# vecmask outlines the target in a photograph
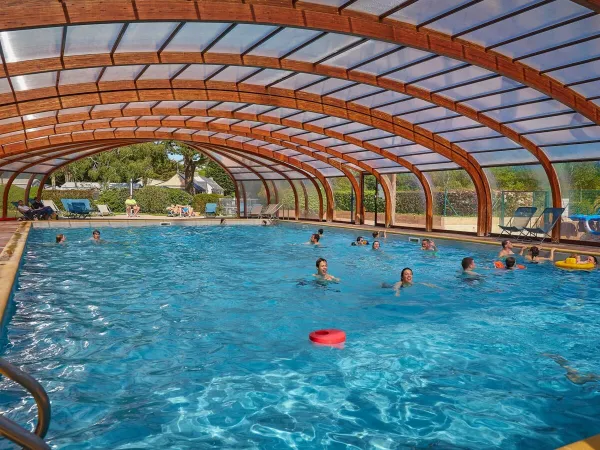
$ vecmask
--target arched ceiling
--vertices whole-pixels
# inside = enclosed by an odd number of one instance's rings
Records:
[[[469,173],[484,204],[490,201],[490,190],[482,167],[541,163],[552,186],[554,203],[560,203],[560,188],[552,163],[599,158],[600,20],[594,2],[562,0],[258,0],[254,1],[152,0],[25,0],[5,5],[0,20],[0,142],[4,155],[70,142],[126,137],[131,140],[175,134],[193,141],[226,132],[232,136],[222,140],[225,149],[241,138],[263,136],[267,145],[311,149],[313,159],[326,166],[314,167],[323,177],[348,175],[347,170],[364,170],[381,175],[409,170],[416,173],[461,168]]]

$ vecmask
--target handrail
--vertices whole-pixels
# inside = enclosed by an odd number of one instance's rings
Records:
[[[14,381],[24,387],[34,398],[36,402],[38,410],[38,422],[33,434],[14,422],[4,417],[0,416],[0,434],[12,441],[27,448],[36,449],[49,449],[50,447],[42,440],[45,436],[49,428],[51,413],[51,408],[48,396],[41,384],[28,374],[11,364],[5,360],[0,358],[0,374]]]

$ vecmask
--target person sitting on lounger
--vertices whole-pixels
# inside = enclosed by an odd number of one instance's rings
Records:
[[[531,247],[523,247],[520,252],[519,255],[523,256],[524,252],[529,249],[529,253],[524,256],[526,260],[534,264],[541,263],[547,261],[553,261],[554,259],[555,248],[552,248],[548,257],[543,257],[539,256],[540,250],[536,245]]]
[[[37,219],[43,219],[45,220],[52,216],[53,212],[54,213],[51,207],[44,207],[36,209],[33,209],[26,205],[23,200],[19,200],[17,208],[20,213],[26,218],[30,220]]]
[[[323,258],[318,258],[316,262],[317,272],[316,274],[313,274],[313,276],[320,280],[328,281],[332,281],[339,282],[340,280],[332,275],[328,274],[328,270],[327,261]]]
[[[137,204],[136,199],[135,201],[131,195],[130,195],[128,199],[125,202],[127,215],[131,217],[136,216],[138,216],[140,209],[139,205]]]
[[[499,252],[498,257],[502,258],[503,257],[509,256],[514,254],[512,250],[513,246],[511,241],[509,240],[504,240],[501,242],[502,248],[503,249]]]

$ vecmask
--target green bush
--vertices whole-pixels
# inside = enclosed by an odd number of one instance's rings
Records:
[[[108,189],[101,192],[98,198],[97,203],[102,204],[107,204],[111,211],[116,212],[125,212],[125,206],[124,202],[128,197],[129,193],[129,189]]]
[[[192,205],[197,214],[204,214],[205,210],[206,203],[217,203],[218,207],[216,212],[220,213],[219,203],[219,199],[224,197],[222,195],[216,194],[209,194],[203,193],[205,194],[196,194],[193,198]]]
[[[163,187],[147,186],[134,191],[134,198],[140,207],[140,212],[147,214],[166,214],[166,208],[172,204],[189,205],[192,201],[192,196],[186,192],[178,189],[172,189]],[[102,192],[96,203],[107,204],[113,212],[126,212],[125,201],[129,195],[129,189],[109,189]]]

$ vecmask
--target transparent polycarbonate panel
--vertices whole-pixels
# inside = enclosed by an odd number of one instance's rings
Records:
[[[600,80],[574,85],[570,87],[572,89],[582,95],[588,99],[591,98],[597,98],[600,94]]]
[[[389,114],[393,116],[400,115],[405,113],[409,113],[412,111],[424,109],[432,109],[436,108],[431,103],[421,99],[413,98],[409,98],[411,99],[403,100],[389,105],[376,108],[376,110]]]
[[[24,198],[24,190],[20,187],[15,187],[15,184],[13,182],[9,191],[9,201],[7,204],[7,215],[1,217],[15,218],[23,216],[22,215],[11,202],[20,200]],[[7,171],[0,167],[0,185],[4,190],[6,185],[14,173],[9,171]],[[4,201],[4,195],[0,195],[0,211],[4,210],[3,209]],[[20,180],[20,185],[24,181]],[[16,200],[11,200],[14,198]],[[26,180],[24,183],[26,184]]]
[[[270,144],[262,148],[267,149],[275,152],[280,151],[286,149],[285,147],[274,144]]]
[[[7,78],[0,78],[0,93],[6,93],[11,92],[11,89],[10,84]]]
[[[326,116],[317,120],[311,121],[311,125],[321,128],[327,129],[335,126],[345,124],[352,121],[346,119],[337,117],[330,116]]]
[[[277,215],[281,219],[295,219],[296,217],[295,213],[296,201],[296,195],[294,189],[289,181],[285,180],[282,176],[274,173],[279,179],[273,179],[270,182],[273,187],[271,190],[272,194],[271,203],[280,203],[282,206]]]
[[[483,169],[492,191],[492,200],[493,210],[492,215],[493,233],[499,233],[503,230],[497,225],[507,225],[518,207],[537,207],[533,222],[546,207],[550,207],[552,199],[547,175],[541,165],[532,164],[523,166],[515,165],[503,167],[495,167]]]
[[[303,123],[314,120],[319,119],[325,116],[325,115],[319,113],[309,112],[303,112],[289,116],[286,117],[286,119],[297,122]]]
[[[508,78],[500,76],[496,76],[496,77],[489,79],[478,81],[467,85],[443,90],[442,92],[444,96],[456,100],[461,100],[476,97],[476,96],[493,94],[511,90],[524,86],[519,83]]]
[[[151,108],[155,106],[158,102],[154,101],[151,101],[147,102],[132,102],[128,103],[126,108],[124,109],[142,109]]]
[[[549,52],[523,59],[521,62],[530,66],[540,71],[544,71],[570,64],[598,57],[600,54],[600,37],[586,42],[582,42],[566,47],[554,50]]]
[[[577,126],[587,125],[592,123],[590,120],[579,114],[575,113],[568,113],[560,115],[527,120],[511,123],[510,128],[520,133],[529,133],[539,131],[550,130],[557,128]]]
[[[325,213],[326,198],[321,189],[320,183],[317,181],[314,183],[308,180],[300,180],[296,182],[299,188],[298,191],[303,193],[301,196],[299,193],[300,198],[305,194],[305,203],[301,204],[301,217],[303,218],[315,220],[320,220],[319,214],[321,210]]]
[[[37,28],[29,30],[7,31],[0,33],[0,41],[6,62],[9,63],[27,60],[31,60],[56,57],[60,56],[63,28],[61,27],[48,27],[44,28]]]
[[[379,159],[383,158],[377,153],[369,151],[359,151],[361,152],[352,153],[350,158],[360,161],[370,159]]]
[[[348,134],[352,133],[366,130],[371,128],[370,126],[360,123],[352,122],[347,124],[342,125],[329,129],[331,131],[343,134]]]
[[[42,112],[33,114],[29,114],[23,115],[24,122],[25,121],[29,121],[48,117],[52,117],[56,115],[58,111],[44,111],[46,112]],[[19,121],[19,119],[17,118],[12,118],[9,120],[14,120]]]
[[[333,78],[330,78],[323,81],[313,85],[301,90],[302,92],[310,93],[318,95],[326,95],[332,92],[356,84],[352,81]]]
[[[461,61],[441,56],[440,56],[394,72],[384,77],[384,78],[396,81],[400,81],[406,83],[411,83],[419,80],[453,68],[458,68],[467,65]]]
[[[103,82],[116,81],[126,80],[133,81],[145,66],[143,65],[128,65],[126,66],[107,67],[99,81]]]
[[[265,69],[255,73],[249,78],[243,81],[246,84],[265,86],[270,85],[278,81],[291,74],[292,72],[283,70],[269,69]]]
[[[326,138],[325,137],[325,136],[318,133],[311,132],[311,133],[302,134],[301,139],[306,141],[309,142],[318,140]]]
[[[264,206],[269,204],[267,196],[267,191],[265,187],[261,181],[243,181],[244,188],[246,193],[246,200],[247,204],[248,212],[256,205],[260,205]],[[247,180],[249,180],[248,175],[242,175]]]
[[[283,30],[257,47],[248,54],[252,55],[268,57],[279,58],[287,54],[316,36],[322,33],[318,31],[296,28],[284,28]]]
[[[54,165],[41,164],[39,165],[33,166],[24,170],[23,174],[44,174],[49,172],[54,169]]]
[[[247,142],[253,139],[241,136],[236,136],[231,139],[230,140],[230,141],[241,142]]]
[[[307,162],[311,161],[315,162],[316,161],[312,156],[305,154],[299,154],[294,157],[295,160],[303,162]],[[303,146],[303,150],[306,150],[305,146],[304,148]],[[310,149],[307,150],[311,151]]]
[[[103,68],[87,68],[85,69],[66,70],[60,72],[60,76],[59,85],[69,85],[83,83],[94,83],[97,81],[100,74]]]
[[[163,64],[159,65],[150,65],[138,79],[139,80],[149,80],[166,79],[170,79],[182,69],[186,65],[182,64]]]
[[[222,66],[218,65],[192,64],[179,75],[175,78],[178,80],[205,80],[213,74],[218,70],[222,68]]]
[[[318,161],[311,161],[306,163],[307,164],[319,170],[320,173],[325,177],[340,177],[344,176],[343,172],[337,169],[330,166],[325,165],[325,164]]]
[[[556,113],[564,111],[566,112],[571,111],[569,107],[555,100],[544,100],[544,101],[511,107],[507,107],[502,109],[491,111],[487,111],[485,114],[493,119],[503,123],[518,120]]]
[[[359,0],[353,3],[343,10],[360,12],[370,14],[377,16],[381,16],[390,11],[404,2],[400,0]]]
[[[392,136],[392,134],[383,130],[377,129],[373,129],[367,130],[361,132],[357,132],[351,133],[352,137],[364,142],[372,140],[379,139],[386,137]],[[350,133],[346,133],[347,137]]]
[[[130,23],[126,31],[118,45],[115,53],[153,52],[157,52],[179,24],[176,22],[154,22],[152,23]]]
[[[259,126],[263,123],[262,122],[248,121],[242,121],[236,124],[239,125],[237,126],[248,128],[254,128]]]
[[[480,2],[431,23],[428,27],[440,32],[450,35],[454,35],[483,24],[500,19],[508,14],[517,12],[528,6],[530,6],[540,2],[540,0],[486,0],[488,1]]]
[[[543,150],[551,161],[566,161],[591,160],[600,159],[600,144],[595,142],[593,143],[586,143],[567,145],[553,146],[543,147]]]
[[[23,91],[35,89],[51,87],[56,85],[57,72],[47,72],[41,73],[27,75],[23,75],[11,77],[12,84],[15,91]]]
[[[380,170],[384,168],[388,169],[395,168],[399,169],[403,166],[389,159],[385,158],[376,159],[364,161],[364,164],[372,168]],[[352,154],[352,157],[355,157],[355,154]]]
[[[298,61],[311,62],[315,63],[345,48],[359,41],[360,38],[342,34],[332,33],[327,33],[327,34],[308,45],[298,50],[287,57],[287,59]]]
[[[419,154],[432,153],[429,149],[418,144],[413,145],[397,147],[386,149],[386,151],[391,153],[397,156],[403,157],[409,155]]]
[[[13,162],[2,166],[1,170],[9,171],[13,172],[17,171],[21,171],[22,169],[28,165],[28,163],[21,161],[16,161],[18,162]]]
[[[270,111],[261,113],[268,117],[271,117],[281,119],[289,117],[294,115],[299,112],[299,110],[287,108],[277,108]]]
[[[222,102],[210,109],[213,111],[232,111],[242,107],[246,104],[242,103],[232,102]]]
[[[268,105],[264,105],[252,104],[238,111],[240,113],[250,114],[254,114],[259,115],[264,113],[267,111],[273,110],[273,106]]]
[[[194,133],[192,133],[196,136],[199,136],[210,137],[216,134],[216,132],[210,131],[201,130]]]
[[[300,152],[291,149],[285,148],[277,151],[277,152],[286,156],[295,156],[300,154]]]
[[[239,54],[244,52],[276,29],[278,27],[264,25],[238,24],[212,47],[208,50],[212,53],[218,53]]]
[[[307,74],[298,74],[293,76],[273,85],[272,88],[284,89],[297,90],[301,89],[310,84],[316,81],[324,79],[325,77],[317,75]]]
[[[260,125],[261,123],[260,122],[256,122],[259,126],[256,127],[255,130],[267,131],[272,132],[280,130],[286,128],[285,126],[274,124],[264,124]]]
[[[489,139],[475,140],[466,142],[462,142],[460,145],[461,148],[468,152],[481,152],[486,151],[505,150],[516,149],[520,148],[520,145],[508,138],[502,136],[498,137]]]
[[[339,145],[343,145],[345,142],[341,140],[333,138],[325,138],[327,139],[323,139],[315,141],[314,140],[314,144],[325,147],[329,147]]]
[[[434,55],[428,52],[407,47],[391,54],[360,66],[356,70],[378,76],[402,68],[418,61],[423,61],[432,58]]]
[[[386,53],[401,48],[397,45],[380,41],[370,40],[357,46],[327,60],[325,64],[329,66],[340,67],[350,69],[379,56],[384,56]]]
[[[600,77],[600,61],[591,61],[593,62],[586,63],[563,69],[552,71],[547,74],[564,84],[586,81]]]
[[[214,124],[231,125],[236,123],[240,121],[236,119],[220,118],[213,121],[211,122]]]
[[[164,52],[201,52],[221,34],[225,31],[230,24],[214,22],[216,23],[203,22],[199,23],[189,22],[184,25],[166,47]]]
[[[338,178],[329,178],[325,180],[329,185],[333,193],[334,203],[334,220],[349,223],[353,219],[356,200],[351,184],[348,178],[344,177],[340,177]]]
[[[412,173],[399,173],[389,177],[391,182],[390,185],[395,187],[395,210],[394,225],[399,226],[425,228],[426,224],[426,219],[425,215],[426,209],[426,204],[425,195],[422,185],[417,177]]]
[[[532,153],[524,149],[518,149],[520,150],[500,151],[477,153],[472,154],[475,159],[479,162],[481,166],[492,166],[534,163],[539,161]]]
[[[463,39],[482,45],[486,47],[492,46],[510,39],[514,39],[524,35],[587,14],[591,11],[586,8],[568,0],[558,0],[550,3],[490,25],[462,36]]]
[[[589,141],[600,140],[600,126],[592,126],[590,127],[586,127],[569,130],[552,131],[530,134],[529,133],[528,138],[538,145],[542,146],[550,144],[579,143],[582,141]]]
[[[389,103],[407,99],[410,99],[411,97],[407,95],[392,91],[384,91],[367,97],[356,100],[354,102],[360,105],[365,106],[371,108],[376,108]]]
[[[78,25],[67,27],[67,34],[65,43],[64,56],[110,53],[124,25],[121,23],[114,23],[112,24]]]
[[[409,173],[410,171],[402,166],[400,166],[396,167],[382,168],[378,169],[378,172],[382,174],[390,174],[405,173]]]
[[[455,112],[445,108],[441,107],[432,108],[424,110],[411,113],[400,114],[396,114],[396,115],[409,122],[418,124],[419,123],[447,118],[457,117],[460,115]]]
[[[58,111],[58,116],[65,115],[85,113],[89,112],[93,108],[90,106],[83,106],[85,107],[80,107],[63,109]],[[119,104],[98,105],[94,107],[97,110],[101,110],[102,107],[122,108],[126,104],[121,103]],[[109,108],[104,108],[107,109]]]
[[[420,164],[432,164],[437,163],[448,162],[449,160],[445,157],[439,154],[435,153],[428,153],[426,154],[417,154],[404,156],[403,159],[415,165]]]
[[[459,116],[454,118],[439,120],[434,122],[430,122],[423,124],[419,124],[421,127],[430,131],[439,133],[440,132],[448,131],[460,129],[471,127],[481,127],[481,124],[467,117],[463,116]]]
[[[453,143],[476,139],[482,139],[493,138],[501,136],[501,134],[489,128],[482,127],[480,128],[468,129],[450,132],[443,133],[439,133],[439,136]]]
[[[260,69],[253,67],[233,66],[229,66],[211,78],[211,81],[232,82],[237,82],[253,74],[260,70]]]
[[[534,53],[540,52],[552,47],[566,45],[574,42],[580,39],[584,39],[597,34],[600,27],[600,16],[594,14],[594,16],[573,22],[559,27],[553,28],[547,31],[527,37],[527,39],[519,40],[500,46],[495,50],[512,58],[517,58]]]
[[[364,149],[356,145],[352,144],[343,144],[345,145],[341,145],[330,147],[330,148],[336,152],[343,153],[343,154],[348,153],[363,151]]]
[[[264,146],[269,144],[270,143],[261,140],[255,139],[253,140],[248,142],[248,144],[254,146],[259,147]]]
[[[475,66],[467,66],[467,67],[420,81],[420,82],[415,83],[415,86],[432,91],[442,91],[464,83],[471,82],[475,84],[477,80],[482,80],[491,76],[494,75],[492,72]]]
[[[306,3],[311,3],[328,6],[333,7],[340,7],[349,2],[347,1],[349,0],[310,0]]]
[[[475,233],[477,229],[477,212],[478,200],[474,185],[468,173],[462,170],[444,170],[426,173],[426,176],[431,186],[433,199],[433,228],[436,229],[469,232]],[[439,164],[430,166],[433,170],[442,169],[447,165]]]
[[[460,6],[471,2],[471,0],[419,0],[419,1],[412,3],[389,16],[390,18],[409,23],[410,24],[417,25],[430,20],[436,17],[447,13]]]
[[[252,172],[247,172],[245,173],[241,173],[235,174],[235,178],[238,180],[260,180],[260,177],[256,174]],[[262,186],[263,188],[263,193],[264,191],[264,186]]]
[[[156,132],[173,133],[176,129],[177,131],[177,128],[171,127],[161,127],[155,131],[158,131]]]
[[[600,220],[587,220],[600,214],[600,162],[595,161],[553,164],[559,178],[563,205],[566,209],[562,216],[561,225],[561,238],[591,242],[600,243]]]
[[[465,101],[464,104],[479,111],[485,111],[497,108],[534,101],[548,99],[547,96],[531,88],[524,88],[514,91],[490,95]]]
[[[370,141],[370,144],[374,145],[380,148],[386,148],[406,145],[410,145],[414,142],[399,136],[394,136],[384,138]]]
[[[384,91],[379,87],[362,84],[358,84],[338,92],[330,94],[330,97],[346,101],[353,101],[368,95],[372,94],[376,94]]]
[[[416,166],[417,168],[423,172],[425,172],[447,170],[459,169],[461,167],[457,164],[452,162],[451,162],[446,163],[432,164],[426,165],[422,165]]]

